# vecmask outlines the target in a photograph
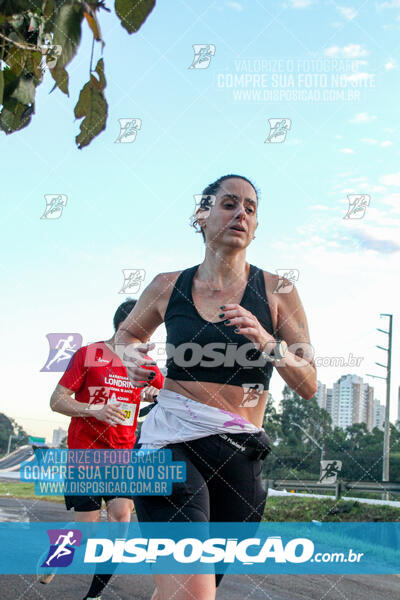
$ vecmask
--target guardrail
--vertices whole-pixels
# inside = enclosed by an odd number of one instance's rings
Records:
[[[338,500],[344,492],[355,490],[362,492],[382,493],[389,492],[393,494],[400,494],[400,483],[396,482],[383,482],[351,481],[339,480],[335,483],[330,484],[322,483],[318,481],[308,480],[283,480],[265,479],[266,488],[281,490],[284,489],[296,490],[327,491],[335,491],[335,500]]]

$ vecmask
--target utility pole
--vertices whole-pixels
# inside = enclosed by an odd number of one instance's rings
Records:
[[[381,313],[380,317],[389,317],[389,330],[387,331],[378,328],[377,331],[381,332],[388,335],[388,346],[387,348],[377,345],[376,347],[387,352],[387,363],[386,365],[376,362],[376,364],[386,369],[386,377],[382,377],[374,375],[367,375],[367,376],[386,380],[386,398],[385,415],[384,432],[383,455],[382,478],[382,482],[389,481],[390,447],[390,396],[391,374],[392,341],[392,336],[393,314]],[[383,498],[387,500],[389,499],[389,493],[384,491]]]

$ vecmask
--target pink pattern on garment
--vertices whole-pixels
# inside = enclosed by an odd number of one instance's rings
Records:
[[[198,418],[197,416],[190,407],[189,403],[187,398],[185,398],[184,403],[185,408],[188,410],[189,414],[193,420],[198,420]]]
[[[217,409],[221,412],[230,416],[232,419],[224,423],[223,426],[226,427],[237,425],[244,429],[247,424],[249,424],[249,422],[241,416],[222,409]]]

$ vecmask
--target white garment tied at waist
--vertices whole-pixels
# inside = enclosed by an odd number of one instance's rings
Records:
[[[161,448],[169,444],[183,442],[221,433],[257,433],[264,430],[257,427],[242,417],[232,412],[195,401],[171,390],[161,389],[158,396],[156,406],[151,410],[143,423],[139,441],[143,448],[150,449]]]

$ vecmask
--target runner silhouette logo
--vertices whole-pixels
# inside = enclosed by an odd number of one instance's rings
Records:
[[[50,542],[50,547],[46,558],[41,567],[66,567],[71,564],[74,556],[75,548],[73,548],[81,545],[82,533],[80,530],[72,529],[52,529],[47,531]]]
[[[73,355],[82,345],[82,335],[78,333],[50,333],[46,335],[49,345],[49,354],[45,364],[41,370],[41,372],[64,372],[66,369]]]

